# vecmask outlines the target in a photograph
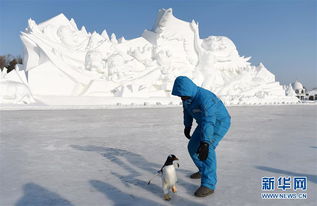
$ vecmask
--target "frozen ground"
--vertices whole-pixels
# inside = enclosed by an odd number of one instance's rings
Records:
[[[211,197],[199,199],[192,196],[200,181],[188,179],[188,175],[196,171],[186,151],[187,139],[183,136],[182,115],[182,108],[130,109],[22,111],[0,111],[1,118],[0,149],[0,206],[17,206],[28,205],[37,206],[56,205],[67,206],[71,205],[84,206],[119,205],[222,205],[315,205],[317,198],[317,106],[263,106],[259,107],[231,107],[232,121],[232,128],[217,149],[218,163],[218,187],[215,194]],[[262,176],[308,176],[308,200],[264,200],[260,199],[261,181]],[[151,185],[146,185],[148,178],[160,167],[169,153],[175,153],[180,159],[178,190],[169,203],[162,200],[159,178],[154,180]]]

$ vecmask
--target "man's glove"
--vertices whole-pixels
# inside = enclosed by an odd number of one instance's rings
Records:
[[[209,144],[205,142],[201,142],[197,152],[199,156],[198,156],[201,161],[203,161],[207,159],[209,151]]]
[[[191,138],[190,134],[191,128],[185,128],[184,130],[184,134],[186,137],[186,138],[190,139]]]

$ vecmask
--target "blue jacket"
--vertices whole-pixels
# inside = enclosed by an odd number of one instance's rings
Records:
[[[216,134],[223,136],[226,132],[230,126],[230,120],[231,118],[227,110],[222,102],[215,94],[210,91],[203,88],[199,87],[193,83],[188,77],[182,76],[178,76],[175,81],[172,92],[172,95],[179,96],[189,96],[190,99],[183,101],[184,123],[185,128],[191,128],[193,119],[195,119],[201,132],[201,141],[209,143],[211,142]]]

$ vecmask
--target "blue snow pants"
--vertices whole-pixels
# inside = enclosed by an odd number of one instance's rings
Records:
[[[199,125],[198,125],[193,134],[188,144],[188,150],[191,157],[193,161],[199,170],[202,176],[201,181],[201,185],[209,188],[215,190],[216,185],[217,181],[217,176],[216,171],[217,167],[216,160],[216,154],[215,150],[220,141],[227,132],[230,126],[230,119],[228,119],[228,120],[221,123],[216,122],[213,138],[210,145],[209,146],[209,151],[208,156],[206,160],[202,161],[198,158],[198,154],[197,152],[200,145],[201,137],[201,129]]]

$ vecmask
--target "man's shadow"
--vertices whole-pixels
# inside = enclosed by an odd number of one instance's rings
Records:
[[[43,187],[33,183],[28,183],[23,186],[23,190],[24,194],[17,202],[14,206],[42,206],[46,205],[55,206],[73,206],[73,204],[69,201],[63,198],[59,195],[46,189]]]
[[[151,162],[147,161],[142,155],[125,150],[116,148],[106,147],[97,146],[89,145],[87,146],[71,145],[72,148],[83,151],[97,152],[98,153],[112,162],[116,164],[126,170],[132,173],[137,173],[137,175],[140,175],[137,171],[119,159],[119,157],[123,157],[125,159],[132,165],[136,166],[141,169],[152,173],[155,172],[161,168],[163,164],[158,164]],[[176,170],[185,174],[187,175],[191,173],[189,172],[191,171],[179,168]]]

